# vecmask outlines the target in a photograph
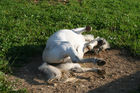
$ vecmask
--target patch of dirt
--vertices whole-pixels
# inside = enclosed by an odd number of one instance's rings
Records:
[[[127,55],[128,52],[119,50],[112,49],[104,52],[102,52],[98,55],[88,54],[85,55],[85,57],[95,57],[102,58],[107,62],[106,65],[100,67],[96,65],[91,63],[88,63],[80,64],[84,67],[98,67],[104,69],[106,72],[107,73],[103,76],[101,76],[97,74],[92,72],[80,73],[71,73],[73,77],[77,78],[77,81],[73,82],[69,82],[65,83],[58,82],[51,84],[46,82],[45,75],[43,74],[37,69],[38,67],[42,62],[41,56],[42,55],[31,58],[31,62],[25,66],[15,70],[14,75],[9,75],[8,77],[10,81],[18,81],[17,85],[16,83],[15,85],[16,89],[21,89],[25,88],[31,93],[131,93],[131,91],[140,91],[138,87],[140,87],[140,60],[138,59],[133,59],[132,57],[128,56]]]

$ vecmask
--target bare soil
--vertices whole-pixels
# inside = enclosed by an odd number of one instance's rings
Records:
[[[75,78],[77,79],[69,82],[60,82],[50,83],[46,82],[46,78],[44,74],[37,70],[38,66],[42,63],[41,55],[39,56],[33,57],[31,58],[31,62],[25,66],[20,68],[16,68],[13,75],[8,75],[8,79],[13,82],[19,82],[14,85],[15,87],[15,89],[21,89],[26,88],[29,92],[30,93],[135,93],[133,92],[138,93],[140,92],[140,61],[139,59],[135,59],[129,56],[126,56],[130,53],[124,50],[119,50],[113,49],[111,50],[110,50],[102,52],[98,55],[94,55],[90,53],[91,54],[86,54],[85,57],[95,57],[102,58],[107,62],[106,65],[100,67],[96,65],[91,63],[88,63],[80,64],[84,67],[98,67],[103,69],[107,72],[106,73],[103,77],[103,75],[99,75],[95,73],[91,72],[81,73],[69,73],[71,74],[70,76],[71,78]]]

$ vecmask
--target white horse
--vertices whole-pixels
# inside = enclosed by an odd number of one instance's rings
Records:
[[[94,39],[93,35],[82,35],[82,32],[86,31],[90,31],[92,28],[89,26],[85,26],[87,27],[78,28],[69,30],[69,29],[60,30],[53,34],[48,40],[42,56],[44,62],[39,68],[39,70],[43,71],[47,76],[49,80],[52,79],[60,79],[62,75],[61,71],[63,70],[68,71],[72,71],[81,73],[82,72],[88,72],[90,71],[100,73],[102,72],[102,70],[97,68],[86,68],[79,66],[81,65],[77,62],[82,63],[89,62],[96,63],[100,66],[104,65],[106,63],[103,60],[95,58],[83,58],[84,54],[85,53],[92,50],[96,47],[100,48],[98,49],[100,50],[104,50],[110,47],[108,42],[103,38],[100,38],[98,37]]]

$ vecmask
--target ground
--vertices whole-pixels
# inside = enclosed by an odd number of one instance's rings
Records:
[[[140,60],[129,56],[126,56],[130,54],[128,53],[130,52],[123,50],[112,49],[107,51],[102,52],[98,55],[94,55],[90,53],[91,54],[86,54],[85,57],[95,57],[102,58],[107,62],[106,65],[99,67],[100,68],[104,69],[106,72],[107,73],[103,76],[97,74],[92,72],[80,73],[73,73],[71,72],[69,77],[72,79],[73,78],[77,78],[72,81],[66,82],[60,82],[50,83],[46,82],[45,78],[46,78],[44,74],[43,74],[37,69],[38,67],[42,62],[41,55],[39,56],[33,57],[31,58],[31,62],[25,66],[20,68],[15,68],[14,73],[13,75],[8,75],[8,79],[11,81],[16,82],[18,81],[19,82],[14,85],[15,87],[15,89],[21,89],[25,88],[31,93],[139,93],[140,89]],[[97,65],[90,63],[85,63],[80,65],[87,67],[98,67]]]

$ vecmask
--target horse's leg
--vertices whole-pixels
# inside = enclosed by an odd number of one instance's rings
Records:
[[[61,73],[60,69],[46,63],[44,63],[40,66],[39,67],[38,69],[46,74],[47,78],[47,80],[58,79],[62,78],[61,77]]]
[[[105,71],[98,68],[89,68],[81,67],[80,64],[76,63],[64,63],[62,64],[58,65],[60,66],[56,66],[60,69],[67,71],[72,71],[78,73],[91,72],[95,72],[99,74],[105,74]]]
[[[80,34],[85,31],[91,31],[92,29],[92,27],[88,26],[84,27],[78,28],[75,29],[72,29],[72,31],[77,32],[75,33]]]
[[[100,66],[104,65],[106,62],[100,59],[96,58],[83,58],[84,51],[83,50],[83,54],[79,54],[78,51],[77,52],[75,48],[73,48],[69,43],[69,46],[66,52],[70,57],[72,61],[72,62],[79,63],[77,62],[82,63],[91,62],[95,64],[98,64]],[[81,51],[81,53],[82,53],[82,52]]]

